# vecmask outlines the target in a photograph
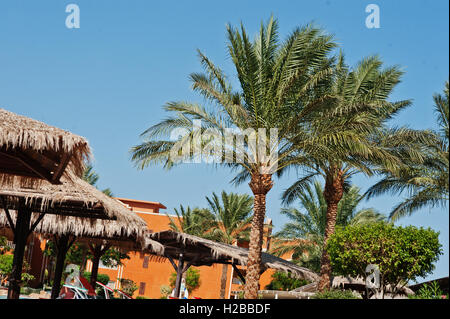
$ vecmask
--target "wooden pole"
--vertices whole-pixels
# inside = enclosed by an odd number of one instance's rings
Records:
[[[180,253],[179,256],[179,260],[177,270],[177,274],[175,286],[175,298],[179,298],[180,297],[180,293],[181,281],[183,273],[184,259],[183,253]]]
[[[18,210],[16,219],[14,235],[14,241],[15,245],[14,254],[13,260],[12,271],[9,281],[8,295],[8,299],[19,299],[20,293],[20,287],[23,264],[24,254],[28,236],[29,234],[31,216],[32,212],[27,208],[22,208]]]
[[[61,235],[59,239],[55,242],[57,249],[57,258],[56,262],[54,278],[51,294],[51,299],[56,299],[59,295],[61,287],[61,282],[64,265],[66,254],[69,247],[68,243],[69,239],[68,235]]]

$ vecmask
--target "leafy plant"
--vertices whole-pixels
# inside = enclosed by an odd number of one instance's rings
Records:
[[[330,238],[326,246],[334,271],[340,275],[365,278],[366,274],[365,269],[371,263],[378,267],[380,275],[380,292],[384,293],[386,285],[390,284],[394,288],[401,284],[420,277],[424,277],[434,269],[434,264],[442,253],[441,245],[438,239],[439,234],[431,229],[417,228],[413,226],[397,227],[392,224],[382,223],[358,226],[349,226],[344,229],[338,229]]]
[[[120,280],[122,289],[121,290],[127,294],[131,296],[133,296],[134,292],[138,289],[138,287],[134,281],[130,279],[127,279],[123,278],[121,279]]]
[[[11,250],[11,247],[9,247],[7,238],[3,236],[0,236],[0,255],[4,255],[7,252]]]
[[[98,274],[97,277],[97,281],[105,285],[109,284],[110,278],[108,275],[104,274]],[[89,272],[84,272],[83,275],[89,282],[92,274]]]
[[[12,272],[12,270],[13,260],[14,256],[10,254],[6,255],[0,255],[0,283],[3,283],[7,281]],[[22,281],[22,285],[26,285],[29,281],[34,279],[35,277],[32,275],[28,273],[28,272],[30,268],[29,264],[25,261],[23,263],[21,279]]]
[[[435,281],[430,284],[425,284],[413,295],[408,296],[408,298],[413,299],[449,299],[448,294],[446,295],[445,296],[439,285],[436,281]]]
[[[200,278],[200,272],[198,269],[191,267],[186,272],[185,283],[187,290],[191,293],[201,285]],[[173,289],[175,286],[177,274],[175,272],[173,273],[172,273],[169,280],[170,286]]]
[[[272,290],[280,290],[289,291],[307,284],[309,283],[305,280],[303,279],[301,280],[296,278],[289,274],[287,274],[283,272],[274,272],[271,277],[272,277],[272,281],[267,285],[266,285],[265,289]]]

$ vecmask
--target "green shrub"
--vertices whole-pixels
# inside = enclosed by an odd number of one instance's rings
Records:
[[[329,254],[333,271],[339,275],[366,278],[365,270],[368,265],[372,264],[378,267],[380,275],[380,292],[388,283],[395,287],[400,283],[414,280],[418,277],[424,277],[432,272],[434,268],[434,264],[442,253],[441,246],[438,239],[439,233],[430,229],[418,228],[413,226],[399,227],[386,223],[379,223],[370,225],[356,226],[348,226],[344,229],[339,229],[329,238],[326,248]]]
[[[443,291],[441,289],[436,281],[435,281],[430,284],[425,284],[417,291],[415,295],[409,295],[408,298],[413,299],[448,299],[449,297],[448,295],[444,295]]]
[[[308,282],[307,281],[303,279],[301,280],[294,277],[290,274],[287,274],[283,272],[276,272],[272,274],[272,281],[267,285],[266,285],[265,289],[270,290],[280,290],[289,291],[304,285],[308,284]]]
[[[186,287],[189,292],[190,293],[199,287],[201,283],[200,280],[200,272],[199,270],[192,267],[187,270],[186,275],[186,282],[185,280]],[[177,274],[175,273],[176,272],[172,273],[169,280],[170,284],[170,285],[173,289],[175,286]]]
[[[313,299],[361,299],[360,297],[355,295],[352,291],[348,290],[325,290],[324,292],[320,292],[316,294],[311,298]]]
[[[104,274],[98,274],[97,277],[97,281],[105,285],[107,285],[109,283],[110,279],[108,275]],[[90,283],[91,274],[90,272],[85,272],[83,273],[83,277],[85,277]]]

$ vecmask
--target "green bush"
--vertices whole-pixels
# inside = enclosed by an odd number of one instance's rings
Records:
[[[110,278],[108,275],[104,274],[98,274],[97,277],[97,281],[105,285],[109,284]],[[90,272],[85,272],[83,273],[83,277],[85,277],[90,283],[91,274]]]
[[[316,294],[311,298],[313,299],[362,299],[359,297],[352,293],[352,291],[346,290],[325,290],[324,292],[320,292]]]
[[[408,295],[409,299],[447,299],[449,298],[448,294],[446,295],[445,296],[443,292],[436,281],[435,281],[430,284],[425,284],[417,291],[415,295]]]
[[[309,283],[307,281],[303,279],[301,280],[294,277],[290,274],[287,274],[283,272],[276,272],[272,274],[272,281],[267,285],[266,285],[265,289],[270,290],[280,290],[289,291],[307,284]]]
[[[201,283],[200,280],[200,272],[199,270],[192,267],[187,270],[186,275],[186,287],[189,292],[190,293],[199,287]],[[177,274],[175,273],[176,272],[172,273],[169,280],[170,284],[170,285],[173,289],[175,286]]]
[[[344,229],[339,229],[329,238],[326,248],[329,254],[332,267],[334,272],[340,275],[366,278],[365,268],[370,264],[377,265],[380,275],[380,292],[388,283],[395,287],[400,283],[414,280],[418,277],[424,277],[432,272],[434,268],[434,264],[442,253],[441,246],[438,240],[440,234],[430,229],[417,228],[413,226],[399,227],[386,223],[379,223],[370,225],[354,226],[348,226]]]

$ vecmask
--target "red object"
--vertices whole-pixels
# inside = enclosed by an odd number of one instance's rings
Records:
[[[79,279],[82,284],[84,287],[84,288],[88,290],[87,296],[96,296],[96,294],[95,290],[90,284],[87,279],[81,276],[79,276]]]

